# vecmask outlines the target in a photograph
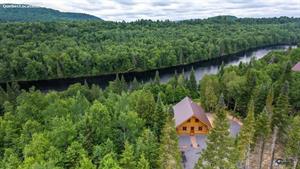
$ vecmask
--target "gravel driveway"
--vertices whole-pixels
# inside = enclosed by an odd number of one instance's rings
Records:
[[[188,135],[181,135],[183,136],[179,136],[179,142],[180,150],[182,151],[185,158],[183,158],[183,165],[185,169],[193,169],[198,160],[198,159],[200,156],[201,151],[206,148],[206,142],[205,142],[207,135],[196,135],[196,139],[199,146],[198,148],[193,148],[191,144],[191,137]],[[232,120],[230,120],[230,133],[232,136],[236,136],[240,130],[240,124]]]

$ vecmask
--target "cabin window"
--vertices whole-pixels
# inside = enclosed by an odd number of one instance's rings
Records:
[[[188,122],[192,121],[190,120],[190,119],[186,121]]]
[[[199,122],[199,119],[195,119],[195,122]]]
[[[191,127],[192,132],[194,129],[194,127]]]
[[[187,130],[187,127],[185,127],[181,128],[185,131]]]
[[[202,131],[202,127],[198,127],[198,130],[201,131]]]

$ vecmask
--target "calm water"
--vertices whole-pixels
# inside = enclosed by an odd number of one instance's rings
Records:
[[[205,74],[216,74],[218,71],[223,61],[226,66],[233,65],[237,65],[241,62],[247,63],[253,58],[259,59],[263,57],[270,52],[276,50],[286,50],[290,47],[294,48],[297,46],[282,45],[278,45],[280,46],[267,47],[254,50],[234,55],[212,59],[207,61],[202,61],[195,63],[183,66],[177,66],[169,68],[159,69],[160,78],[162,83],[166,83],[174,74],[174,72],[180,73],[184,71],[185,76],[188,77],[193,66],[195,71],[196,79],[201,80]],[[89,84],[96,84],[104,88],[108,85],[109,81],[115,80],[116,74],[109,74],[111,75],[90,76],[73,78],[55,79],[49,80],[27,81],[22,81],[18,82],[22,89],[30,89],[33,85],[37,89],[42,91],[57,90],[59,91],[67,89],[69,86],[75,83],[84,83],[85,81]],[[149,82],[151,78],[153,79],[155,75],[156,70],[149,70],[151,71],[139,72],[129,72],[123,74],[127,82],[132,81],[135,76],[138,81]],[[5,84],[1,83],[0,86],[5,87]]]
[[[193,66],[193,68],[194,68],[197,81],[203,79],[204,75],[211,74],[216,74],[218,71],[223,61],[225,65],[226,66],[235,65],[239,65],[241,62],[246,63],[250,62],[251,58],[259,59],[263,57],[269,53],[270,52],[276,50],[287,50],[289,47],[296,48],[296,46],[282,45],[278,46],[268,47],[251,51],[247,52],[243,54],[234,55],[230,57],[216,59],[205,62],[201,62],[177,69],[177,72],[182,72],[183,69],[184,71],[185,77],[188,77]],[[166,82],[171,78],[174,73],[175,69],[172,73],[160,73],[161,81],[165,83]]]

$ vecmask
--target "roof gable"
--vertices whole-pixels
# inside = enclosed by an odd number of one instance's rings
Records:
[[[298,62],[292,69],[293,71],[300,72],[300,62]]]
[[[189,97],[186,97],[178,103],[174,106],[173,106],[175,122],[176,127],[180,125],[186,121],[190,118],[194,116],[199,119],[202,123],[206,124],[208,127],[212,127],[205,113],[204,109],[192,101]]]

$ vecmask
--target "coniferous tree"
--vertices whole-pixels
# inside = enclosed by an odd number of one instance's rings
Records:
[[[240,163],[243,167],[243,168],[248,169],[249,167],[250,146],[253,142],[253,138],[255,130],[254,125],[255,125],[254,112],[254,104],[253,100],[251,100],[248,106],[248,111],[247,116],[244,121],[244,123],[241,130],[238,138],[238,142],[237,147],[238,147]]]
[[[134,169],[135,167],[135,162],[136,164],[134,157],[134,153],[133,146],[127,141],[125,141],[125,145],[123,153],[121,154],[120,165],[122,168],[123,169]]]
[[[163,127],[163,126],[165,123],[168,116],[166,108],[161,98],[161,94],[158,94],[158,96],[155,107],[155,119],[153,128],[157,136],[160,136],[161,132],[161,130]]]
[[[115,151],[115,147],[113,142],[109,139],[107,139],[107,140],[99,145],[94,146],[93,151],[92,157],[93,161],[93,163],[97,165],[98,167],[99,165],[99,164],[105,155],[109,154],[110,153],[114,153]]]
[[[284,131],[286,127],[288,121],[288,117],[290,110],[291,107],[289,103],[289,83],[286,81],[281,90],[281,92],[276,102],[275,107],[272,118],[272,125],[273,127],[276,126],[278,127],[280,131]]]
[[[128,88],[127,83],[125,80],[124,75],[123,76],[122,74],[120,83],[121,91],[127,91]]]
[[[119,165],[116,159],[115,158],[115,154],[112,153],[108,153],[110,154],[105,155],[103,159],[101,160],[100,165],[98,169],[122,169]]]
[[[151,122],[155,120],[155,101],[153,96],[151,92],[145,90],[141,90],[143,91],[137,96],[135,106],[136,111],[139,115],[140,117],[146,121],[146,125],[153,127],[153,126],[150,125],[152,124]]]
[[[144,154],[141,154],[140,158],[139,159],[137,164],[136,169],[150,169],[150,167],[149,163],[145,158]]]
[[[158,168],[157,164],[157,160],[159,155],[159,152],[157,151],[159,148],[158,140],[157,139],[150,129],[144,129],[140,137],[138,137],[136,145],[136,158],[139,158],[143,153],[145,157],[145,158],[149,163],[151,169],[156,169]]]
[[[272,116],[273,112],[273,100],[274,96],[273,87],[271,87],[268,93],[266,100],[266,110],[270,117]]]
[[[156,71],[154,79],[154,84],[159,85],[160,84],[160,80],[159,71]]]
[[[119,77],[119,74],[116,74],[116,77],[114,81],[109,82],[109,87],[108,85],[109,90],[115,93],[120,94],[122,91],[122,85],[121,81]]]
[[[293,160],[293,165],[292,169],[296,169],[298,166],[298,165],[300,158],[300,116],[296,116],[292,121],[292,122],[288,131],[287,132],[287,139],[286,152],[287,156],[291,157]]]
[[[137,90],[138,89],[140,85],[135,76],[134,78],[131,85],[131,90],[134,91],[132,90]]]
[[[161,169],[181,169],[183,168],[181,162],[181,154],[179,150],[178,143],[178,137],[175,129],[175,125],[173,121],[169,120],[170,121],[167,121],[163,128],[162,133],[161,143],[160,146],[159,151],[158,168]]]
[[[271,132],[271,127],[270,116],[267,111],[265,107],[264,109],[258,116],[256,120],[255,131],[255,136],[257,140],[259,143],[259,148],[258,165],[257,164],[258,168],[259,169],[263,168],[262,167],[263,158],[265,146],[265,143]]]
[[[190,90],[191,96],[192,98],[196,98],[198,95],[197,81],[196,80],[194,68],[193,67],[190,73],[190,77],[188,83],[188,89]]]
[[[78,168],[77,166],[76,169],[96,169],[96,166],[94,165],[93,164],[89,158],[85,156],[80,160]]]
[[[225,110],[225,105],[224,101],[223,94],[221,94],[217,108],[217,112],[215,116],[214,124],[214,128],[212,128],[208,136],[206,141],[207,145],[206,149],[202,152],[197,164],[196,165],[195,169],[212,169],[216,168],[223,169],[232,169],[237,168],[237,153],[234,144],[234,139],[230,136],[229,127],[229,122],[228,122]]]
[[[287,82],[286,81],[282,88],[278,98],[277,99],[274,110],[272,116],[272,121],[271,123],[273,131],[272,138],[271,152],[270,169],[274,168],[273,167],[273,164],[275,152],[275,146],[277,141],[278,135],[278,134],[282,134],[285,133],[285,129],[287,125],[288,119],[289,118],[288,115],[290,111],[289,96],[288,98],[289,88],[289,83]]]
[[[219,74],[218,72],[219,78],[223,78],[221,77],[223,76],[225,71],[224,72],[224,68],[225,66],[223,61],[220,67]]]

